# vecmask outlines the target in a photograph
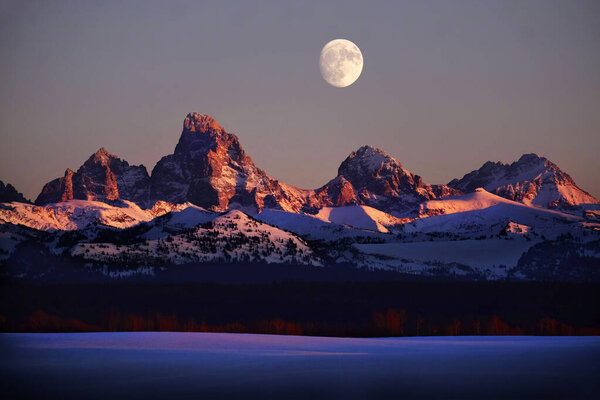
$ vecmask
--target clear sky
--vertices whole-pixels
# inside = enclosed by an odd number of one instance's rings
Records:
[[[229,131],[235,133],[256,164],[275,178],[303,188],[318,188],[336,175],[339,164],[352,151],[366,143],[381,148],[429,183],[445,183],[481,166],[486,160],[512,162],[524,153],[534,152],[552,159],[585,190],[598,197],[600,193],[600,1],[442,1],[380,2],[220,1],[214,2],[0,1],[0,180],[11,183],[34,199],[45,182],[62,175],[67,167],[75,169],[101,146],[134,164],[144,164],[150,171],[161,156],[172,153],[181,132],[183,117],[193,111],[210,114]],[[335,38],[349,39],[361,48],[365,67],[359,80],[347,88],[332,88],[319,76],[318,59],[322,45]]]

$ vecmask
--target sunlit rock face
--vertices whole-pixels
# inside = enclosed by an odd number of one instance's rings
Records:
[[[35,203],[40,205],[76,199],[83,200],[98,200],[102,201],[119,199],[132,201],[138,204],[146,204],[149,198],[150,179],[145,166],[134,166],[101,148],[95,153],[75,172],[70,169],[66,170],[64,176],[45,184]]]
[[[481,186],[486,190],[508,199],[540,207],[573,210],[590,205],[596,205],[600,202],[588,193],[579,188],[571,177],[548,159],[534,154],[524,154],[519,160],[507,165],[501,162],[487,162],[479,169],[466,174],[463,178],[453,180],[447,185],[465,192],[471,192]]]
[[[151,195],[152,199],[179,203],[187,201],[211,210],[223,211],[229,208],[238,208],[259,211],[265,207],[298,212],[305,202],[309,192],[282,183],[270,177],[263,171],[255,166],[252,160],[242,148],[236,135],[227,132],[210,116],[191,112],[185,118],[181,136],[173,154],[163,157],[152,171],[152,184]]]

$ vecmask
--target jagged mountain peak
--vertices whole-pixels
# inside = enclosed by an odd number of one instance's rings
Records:
[[[119,199],[133,201],[141,205],[145,204],[149,197],[149,176],[146,169],[143,165],[135,166],[110,153],[103,147],[90,156],[76,172],[67,167],[63,176],[46,183],[34,203],[41,205],[76,199],[83,200],[115,200]]]
[[[256,166],[243,149],[236,135],[228,132],[211,117],[205,114],[191,113],[185,117],[182,132],[174,153],[163,157],[157,164],[152,172],[151,196],[153,200],[164,200],[174,203],[189,202],[211,210],[224,211],[230,208],[239,208],[257,211],[265,207],[299,211],[304,204],[308,192],[278,182]]]
[[[248,164],[252,163],[251,159],[246,154],[243,150],[236,135],[228,132],[217,123],[211,116],[194,112],[189,114],[184,118],[183,129],[176,147],[174,153],[178,157],[196,158],[199,156],[206,155],[210,152],[222,155],[225,153],[239,162],[243,162]]]
[[[495,194],[526,203],[551,208],[599,202],[577,187],[571,178],[548,159],[533,153],[525,154],[511,164],[487,161],[481,168],[445,185],[426,184],[420,176],[409,171],[395,158],[376,147],[365,145],[350,153],[339,166],[337,176],[321,188],[313,190],[302,190],[274,179],[258,168],[244,150],[235,134],[228,132],[210,115],[192,112],[185,116],[179,140],[173,153],[162,158],[153,169],[151,179],[143,166],[131,166],[103,147],[96,151],[76,172],[68,169],[63,177],[48,183],[36,201],[40,204],[76,199],[105,200],[121,199],[134,201],[143,206],[151,206],[155,201],[162,200],[175,204],[189,202],[213,211],[223,211],[234,208],[258,213],[264,208],[313,213],[326,206],[367,205],[399,216],[414,209],[423,201],[469,192],[480,186]]]

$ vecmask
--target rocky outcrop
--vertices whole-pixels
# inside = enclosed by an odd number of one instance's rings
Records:
[[[24,197],[22,193],[18,192],[10,183],[5,184],[0,180],[0,203],[11,202],[15,202],[30,203],[30,201]]]
[[[471,192],[479,187],[505,198],[531,205],[547,208],[556,208],[566,210],[574,210],[591,205],[596,205],[600,202],[588,193],[579,188],[571,177],[548,159],[534,154],[525,154],[517,161],[510,164],[505,164],[501,162],[486,162],[480,169],[470,172],[460,179],[455,179],[447,184],[453,188],[467,192]]]
[[[128,200],[145,206],[149,198],[150,179],[145,166],[134,166],[101,148],[95,153],[75,172],[70,169],[66,170],[64,176],[47,183],[34,203],[41,205],[75,199],[104,201],[109,200]]]
[[[456,195],[482,187],[490,192],[512,200],[543,207],[576,210],[598,204],[598,200],[579,188],[571,178],[546,158],[528,153],[512,164],[487,162],[481,168],[445,185],[432,185],[425,183],[421,177],[405,169],[400,162],[379,149],[369,146],[364,146],[353,152],[341,163],[336,177],[320,188],[313,190],[300,189],[277,180],[258,168],[242,147],[236,135],[228,132],[210,116],[192,112],[184,119],[182,132],[173,153],[162,158],[155,166],[150,177],[144,166],[133,166],[102,149],[91,156],[76,172],[67,169],[64,176],[47,183],[36,200],[39,205],[75,199],[110,201],[119,199],[132,201],[143,207],[151,207],[157,200],[177,204],[189,202],[207,209],[221,212],[230,209],[240,209],[253,213],[269,208],[293,212],[315,213],[324,206],[366,205],[399,216],[415,210],[424,201]]]

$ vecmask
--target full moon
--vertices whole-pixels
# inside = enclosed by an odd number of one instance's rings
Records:
[[[362,72],[363,66],[363,56],[358,46],[349,40],[341,39],[336,39],[327,43],[321,51],[319,61],[320,71],[325,81],[331,85],[337,87],[347,87],[356,81]]]

